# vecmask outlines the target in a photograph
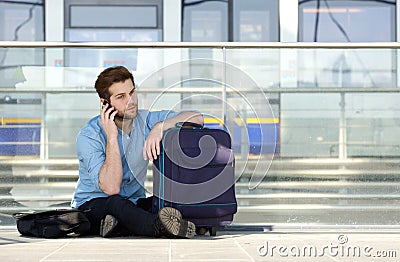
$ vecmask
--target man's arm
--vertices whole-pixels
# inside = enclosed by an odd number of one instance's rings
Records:
[[[100,170],[99,175],[99,186],[102,191],[108,195],[114,195],[119,193],[123,175],[122,164],[118,141],[118,130],[114,120],[115,115],[117,112],[110,113],[113,108],[103,107],[100,115],[101,119],[102,126],[106,134],[107,138],[105,160]]]
[[[191,112],[185,111],[187,112],[182,112],[175,116],[167,119],[161,122],[156,123],[149,134],[144,144],[143,151],[143,156],[146,161],[148,159],[152,161],[155,160],[160,153],[160,142],[162,139],[164,131],[174,127],[176,123],[181,122],[191,122],[203,125],[204,121],[203,117],[200,113],[196,112]]]

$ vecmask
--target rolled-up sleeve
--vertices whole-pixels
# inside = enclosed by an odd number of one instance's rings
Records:
[[[105,151],[104,147],[100,141],[90,137],[80,134],[77,138],[76,142],[77,154],[80,164],[80,179],[85,180],[90,180],[96,188],[96,189],[101,191],[99,184],[99,180],[98,175],[102,166],[105,160]]]
[[[181,112],[177,112],[169,110],[161,110],[163,111],[149,112],[146,118],[146,138],[148,134],[149,133],[156,123],[163,121],[169,118],[171,118],[179,114]]]

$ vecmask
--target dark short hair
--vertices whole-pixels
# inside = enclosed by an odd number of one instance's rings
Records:
[[[131,79],[134,86],[135,86],[134,79],[132,74],[128,69],[123,66],[113,66],[115,67],[110,67],[104,70],[99,74],[95,83],[95,88],[100,98],[103,98],[108,100],[110,97],[109,88],[112,84],[127,81],[125,80]]]

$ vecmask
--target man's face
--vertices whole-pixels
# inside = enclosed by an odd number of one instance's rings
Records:
[[[123,82],[113,83],[109,88],[110,97],[110,101],[111,105],[115,107],[118,111],[117,115],[126,119],[133,119],[137,116],[138,106],[138,100],[135,88],[131,79],[128,79]]]

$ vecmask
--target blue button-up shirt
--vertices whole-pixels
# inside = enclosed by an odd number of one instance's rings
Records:
[[[178,113],[166,110],[164,111],[150,112],[146,110],[139,110],[137,116],[133,121],[132,128],[129,135],[118,129],[118,143],[122,160],[123,176],[119,195],[131,201],[136,204],[138,199],[145,197],[145,191],[144,184],[148,164],[148,160],[144,160],[142,152],[145,140],[153,127],[156,123],[177,115]],[[96,116],[89,121],[80,131],[77,137],[76,145],[79,164],[79,178],[71,204],[71,207],[75,208],[92,199],[109,196],[100,189],[98,175],[106,157],[106,135],[101,124],[100,116]]]

